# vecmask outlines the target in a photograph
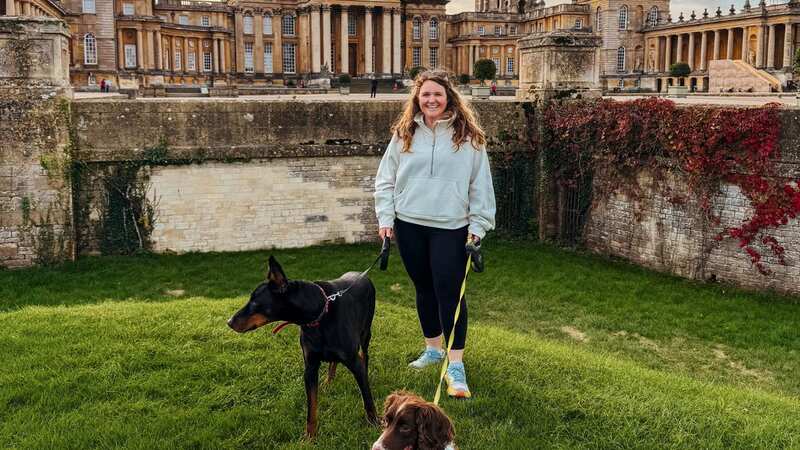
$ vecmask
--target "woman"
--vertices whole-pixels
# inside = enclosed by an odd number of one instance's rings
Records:
[[[417,311],[427,348],[409,366],[418,369],[441,362],[444,357],[443,343],[449,338],[465,272],[467,238],[478,242],[494,225],[495,202],[484,133],[478,124],[474,113],[454,89],[444,72],[426,71],[417,77],[410,96],[401,115],[392,127],[392,139],[381,161],[375,183],[375,201],[381,239],[394,236],[406,270],[415,286]],[[470,398],[463,361],[467,329],[467,301],[462,300],[460,313],[454,332],[454,342],[450,352],[446,379],[450,397]]]

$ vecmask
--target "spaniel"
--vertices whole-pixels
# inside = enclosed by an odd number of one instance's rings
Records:
[[[404,391],[395,391],[386,398],[384,405],[383,430],[382,434],[372,446],[372,450],[456,450],[453,441],[455,432],[452,422],[442,409],[412,393]]]

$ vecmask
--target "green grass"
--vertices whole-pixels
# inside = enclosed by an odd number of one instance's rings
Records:
[[[494,241],[486,244],[487,273],[471,276],[468,286],[470,325],[466,366],[475,398],[464,403],[445,399],[442,405],[455,422],[460,448],[800,448],[800,304],[797,299],[739,291],[726,286],[697,284],[599,257],[568,252],[527,242]],[[264,276],[267,252],[147,256],[123,258],[89,258],[53,269],[0,271],[0,448],[290,448],[347,449],[368,448],[380,432],[366,424],[356,384],[344,367],[333,384],[321,389],[319,437],[314,443],[304,441],[305,402],[297,328],[289,328],[275,337],[266,329],[240,336],[227,328],[224,321],[245,302],[250,291]],[[414,373],[404,367],[421,347],[411,285],[395,252],[388,272],[371,272],[379,294],[371,351],[371,380],[377,403],[395,389],[406,388],[432,399],[437,369]],[[360,245],[274,251],[290,278],[323,279],[365,267],[375,255],[376,247]]]

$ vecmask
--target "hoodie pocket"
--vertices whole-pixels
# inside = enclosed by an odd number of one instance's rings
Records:
[[[453,180],[439,178],[419,177],[410,177],[404,187],[395,198],[395,208],[398,213],[411,217],[439,221],[449,221],[455,219],[463,219],[467,217],[467,210],[468,202],[458,190],[457,183]]]

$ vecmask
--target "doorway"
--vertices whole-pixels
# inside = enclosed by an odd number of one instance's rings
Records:
[[[351,76],[355,76],[357,72],[357,44],[352,44],[348,44],[348,72]]]

